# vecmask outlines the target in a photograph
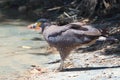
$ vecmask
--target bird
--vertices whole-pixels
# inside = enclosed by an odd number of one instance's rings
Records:
[[[90,45],[95,43],[97,39],[101,36],[106,36],[108,35],[107,30],[101,29],[96,28],[90,25],[84,25],[80,22],[75,22],[60,26],[51,24],[51,20],[42,18],[38,20],[33,24],[28,26],[30,28],[38,28],[36,29],[40,28],[44,37],[44,38],[51,47],[55,47],[58,51],[60,55],[61,58],[60,65],[57,69],[59,71],[63,71],[65,69],[64,62],[69,55],[71,51],[77,48],[79,48],[84,45]]]

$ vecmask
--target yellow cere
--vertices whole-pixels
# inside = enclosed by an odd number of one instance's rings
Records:
[[[40,27],[41,26],[41,22],[37,22],[37,28],[39,26]]]
[[[38,22],[37,23],[35,30],[39,30],[41,26],[41,24],[42,23]]]

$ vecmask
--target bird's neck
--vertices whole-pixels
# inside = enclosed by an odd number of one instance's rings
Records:
[[[44,30],[52,24],[49,22],[44,22],[46,23],[42,23],[41,27],[42,29],[42,34]]]

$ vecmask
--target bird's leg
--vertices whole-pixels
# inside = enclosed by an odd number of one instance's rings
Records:
[[[62,71],[64,68],[64,61],[69,54],[69,53],[60,52],[60,55],[61,59],[59,68],[56,70]]]
[[[64,68],[64,61],[65,60],[61,59],[59,68],[56,70],[62,71]]]

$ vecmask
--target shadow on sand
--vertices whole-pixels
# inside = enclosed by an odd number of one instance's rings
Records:
[[[79,68],[71,68],[62,70],[65,72],[72,71],[82,71],[95,70],[105,69],[112,68],[120,68],[120,65],[116,66],[108,67],[91,67]]]

